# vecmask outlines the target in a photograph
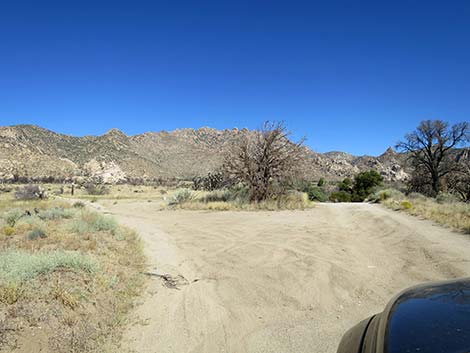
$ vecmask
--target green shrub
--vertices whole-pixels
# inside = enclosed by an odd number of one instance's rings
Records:
[[[14,208],[2,214],[2,217],[6,222],[9,226],[14,227],[17,221],[24,215],[24,211],[18,208]]]
[[[317,184],[318,187],[321,187],[325,185],[325,180],[324,178],[320,178]]]
[[[330,201],[335,202],[351,202],[351,195],[349,192],[343,191],[337,191],[339,192],[334,192],[329,196]]]
[[[74,220],[71,226],[71,231],[81,234],[92,233],[102,231],[108,231],[115,235],[118,229],[118,225],[114,218],[107,216],[102,215],[96,212],[88,212],[84,211],[86,212],[82,212],[79,218]]]
[[[90,258],[77,252],[53,251],[35,253],[31,253],[21,250],[5,250],[0,253],[0,282],[6,283],[19,282],[32,279],[42,274],[48,273],[60,268],[65,268],[76,271],[80,271],[91,272],[95,271],[97,267],[94,261]]]
[[[194,197],[193,192],[186,188],[182,188],[184,189],[179,189],[175,191],[175,192],[170,198],[168,202],[168,205],[172,206],[191,201]]]
[[[46,228],[46,223],[36,215],[33,215],[29,216],[25,216],[20,218],[15,224],[16,227],[20,227],[22,225],[27,225],[31,228],[40,228],[42,229]]]
[[[81,209],[85,207],[85,204],[83,202],[79,201],[75,202],[74,202],[72,206],[75,208]]]
[[[352,202],[362,202],[372,193],[374,188],[378,186],[382,185],[383,180],[383,176],[378,173],[378,172],[373,170],[362,172],[356,175],[354,181],[354,185],[352,189]]]
[[[29,232],[28,231],[27,238],[30,240],[36,240],[40,238],[42,239],[47,237],[47,236],[46,232],[43,229],[37,228],[35,229],[34,229]]]
[[[349,194],[352,190],[353,186],[353,182],[350,178],[346,178],[342,180],[338,186],[339,190],[340,191],[349,192]]]
[[[314,201],[322,202],[326,202],[328,199],[328,197],[324,191],[324,190],[317,186],[311,186],[307,192],[309,200]]]

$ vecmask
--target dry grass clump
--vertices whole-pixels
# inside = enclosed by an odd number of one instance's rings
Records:
[[[185,189],[177,191],[170,199],[167,205],[173,208],[178,208],[192,210],[213,210],[218,211],[241,210],[270,210],[303,209],[313,207],[313,203],[308,198],[308,194],[294,191],[267,200],[258,202],[250,202],[250,198],[247,190],[239,186],[238,188],[209,191],[193,191]]]
[[[72,207],[68,204],[52,201],[30,202],[11,201],[0,203],[0,227],[4,234],[0,234],[0,310],[3,314],[0,318],[0,352],[9,352],[22,347],[36,347],[44,352],[111,352],[120,351],[117,347],[123,321],[143,283],[142,271],[145,265],[141,244],[135,233],[118,225],[112,218],[81,208]]]
[[[83,234],[88,234],[103,231],[108,231],[114,235],[118,232],[119,227],[117,223],[114,218],[107,216],[94,212],[86,211],[81,211],[78,215],[73,221],[71,225],[71,231],[76,233]]]
[[[457,202],[453,199],[448,202],[445,201],[448,197],[442,197],[437,200],[436,199],[428,198],[420,194],[412,193],[405,199],[399,199],[391,198],[381,202],[386,206],[395,210],[402,210],[412,215],[419,216],[426,219],[431,220],[441,225],[453,228],[466,233],[470,233],[470,204],[461,202]]]

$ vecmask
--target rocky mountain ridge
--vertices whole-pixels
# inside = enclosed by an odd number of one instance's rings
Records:
[[[109,183],[113,183],[139,179],[147,180],[175,178],[186,179],[207,174],[221,167],[225,153],[233,142],[243,134],[252,133],[247,129],[229,129],[221,130],[205,127],[198,129],[179,129],[172,131],[151,132],[130,136],[117,129],[112,129],[100,136],[88,136],[78,137],[57,133],[41,127],[32,125],[0,126],[0,180],[5,182],[25,179],[42,180],[40,179],[71,180],[97,178]],[[401,181],[408,177],[404,156],[390,148],[380,156],[356,156],[342,152],[318,153],[305,146],[305,164],[304,173],[308,178],[317,179],[321,177],[329,179],[339,179],[352,176],[363,170],[376,169],[389,181]]]

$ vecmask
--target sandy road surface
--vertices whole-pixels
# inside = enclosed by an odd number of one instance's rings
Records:
[[[405,215],[387,210],[378,205],[360,204],[324,204],[307,211],[257,212],[227,212],[159,211],[155,204],[128,202],[108,207],[120,221],[137,230],[144,239],[151,264],[151,280],[131,326],[125,334],[124,347],[139,353],[156,352],[229,352],[233,353],[254,352],[334,352],[343,332],[358,321],[380,310],[397,291],[419,282],[465,276],[470,274],[470,238]]]

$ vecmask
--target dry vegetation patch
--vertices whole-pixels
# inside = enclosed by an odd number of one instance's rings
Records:
[[[134,232],[118,225],[112,218],[90,211],[78,204],[74,207],[67,203],[55,201],[0,201],[0,352],[29,352],[33,346],[35,351],[50,352],[116,352],[125,312],[132,307],[134,298],[138,293],[143,283],[142,273],[144,259],[140,241]]]
[[[218,211],[241,210],[300,210],[310,208],[314,206],[313,202],[309,201],[307,193],[293,191],[273,197],[263,201],[255,202],[251,201],[247,190],[243,188],[233,188],[231,189],[223,189],[211,191],[195,191],[187,189],[179,189],[169,196],[167,206],[171,208],[175,208],[193,210],[213,210]]]
[[[470,234],[470,203],[458,202],[450,199],[444,195],[439,196],[435,199],[426,197],[420,194],[414,193],[407,196],[395,191],[392,196],[383,198],[381,201],[385,206],[395,210],[401,210],[413,215],[421,217],[435,222],[441,225],[453,228],[468,234]]]

